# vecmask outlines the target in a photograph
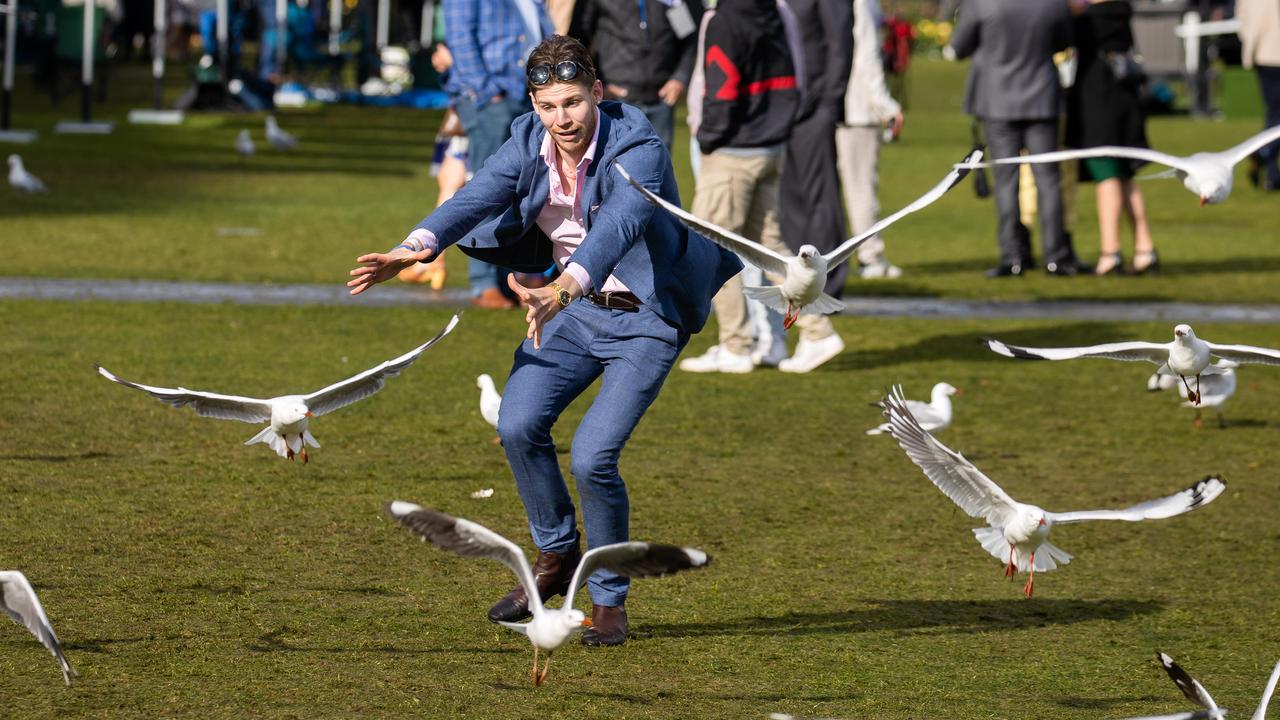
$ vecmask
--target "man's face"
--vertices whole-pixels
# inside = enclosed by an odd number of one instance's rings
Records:
[[[578,158],[590,144],[596,128],[596,107],[603,97],[603,85],[597,79],[589,92],[579,83],[553,81],[547,85],[536,89],[531,95],[533,106],[562,154]]]

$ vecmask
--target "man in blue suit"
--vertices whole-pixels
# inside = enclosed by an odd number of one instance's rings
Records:
[[[422,221],[395,250],[361,256],[348,284],[355,295],[456,243],[464,253],[520,271],[540,272],[554,264],[560,274],[545,288],[524,288],[513,277],[508,283],[527,308],[528,335],[517,351],[505,389],[498,429],[539,550],[534,577],[544,598],[564,593],[581,556],[574,506],[559,468],[550,431],[562,410],[600,377],[601,389],[574,436],[571,467],[581,500],[589,548],[628,540],[629,500],[616,464],[622,447],[657,394],[683,346],[704,326],[715,291],[743,267],[736,257],[649,206],[613,167],[620,163],[632,177],[671,202],[680,202],[669,154],[641,110],[615,102],[601,102],[603,90],[585,48],[574,39],[556,35],[545,40],[528,56],[527,80],[535,111],[513,122],[512,136],[461,191]],[[625,641],[627,578],[599,570],[587,582],[593,602],[592,626],[581,638],[586,645],[617,645]],[[519,586],[490,609],[490,620],[515,621],[529,616],[528,599]]]

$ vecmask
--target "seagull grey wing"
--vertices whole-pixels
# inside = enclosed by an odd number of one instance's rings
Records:
[[[848,239],[825,256],[828,267],[835,267],[850,258],[856,251],[859,246],[899,220],[932,204],[962,180],[971,171],[966,165],[977,162],[982,156],[982,150],[973,150],[960,165],[955,166],[941,181],[927,192],[905,207],[873,224],[870,228]]]
[[[423,542],[430,542],[442,549],[464,557],[483,558],[494,560],[510,568],[516,575],[530,599],[530,609],[541,613],[542,604],[531,569],[522,550],[511,541],[479,524],[403,501],[394,501],[385,505],[388,514],[422,538]]]
[[[415,361],[421,354],[452,331],[459,321],[459,315],[454,315],[444,329],[434,337],[421,345],[402,355],[351,377],[305,396],[308,409],[317,417],[354,403],[375,394],[384,387],[387,379],[394,377]]]
[[[698,549],[663,544],[640,542],[625,542],[598,547],[586,552],[574,573],[564,604],[565,608],[571,606],[575,592],[597,569],[606,569],[627,577],[637,578],[658,577],[672,574],[685,570],[705,567],[711,560],[710,556]]]
[[[1225,157],[1231,165],[1235,165],[1264,147],[1280,139],[1280,126],[1273,126],[1218,154]]]
[[[1018,504],[993,481],[960,454],[953,451],[938,441],[927,431],[922,428],[907,406],[900,386],[896,385],[880,404],[890,426],[889,431],[909,457],[941,491],[972,517],[985,519],[992,526],[1003,526],[1006,515]]]
[[[271,400],[190,390],[183,388],[166,388],[146,385],[125,380],[116,376],[101,366],[95,365],[97,372],[107,379],[122,385],[144,391],[153,397],[175,408],[180,408],[189,405],[201,416],[255,423],[265,422],[271,419]]]
[[[1219,709],[1216,703],[1203,686],[1173,661],[1171,657],[1162,652],[1158,652],[1157,657],[1166,673],[1187,699],[1213,712]]]
[[[985,337],[982,342],[993,352],[1010,358],[1041,360],[1063,360],[1087,358],[1101,358],[1124,361],[1147,361],[1161,366],[1168,361],[1169,345],[1164,343],[1155,343],[1140,341],[1109,343],[1092,346],[1057,348],[1038,348],[1009,345],[1000,341]]]
[[[1222,345],[1206,342],[1212,354],[1220,358],[1239,364],[1253,364],[1280,365],[1280,350],[1246,345]]]
[[[1049,163],[1090,158],[1106,157],[1135,159],[1164,165],[1186,173],[1195,171],[1196,167],[1184,158],[1145,148],[1118,146],[1098,146],[1100,147],[1066,150],[996,159],[980,163],[964,164],[963,166],[973,168],[1000,165]]]
[[[0,608],[17,623],[27,628],[39,641],[60,663],[66,684],[71,685],[71,677],[77,675],[66,659],[58,639],[33,588],[23,573],[16,571],[0,571]]]
[[[1056,523],[1061,524],[1097,520],[1137,521],[1168,518],[1185,513],[1212,502],[1225,490],[1226,484],[1219,476],[1211,475],[1183,490],[1165,497],[1148,501],[1120,510],[1095,510],[1060,513],[1046,513]]]
[[[1259,704],[1252,717],[1251,720],[1266,720],[1266,715],[1269,704],[1278,682],[1280,679],[1280,663],[1277,663],[1270,676]]]
[[[621,164],[615,161],[613,164],[622,177],[642,194],[648,202],[668,212],[684,225],[705,236],[717,244],[737,254],[752,264],[766,271],[786,275],[788,258],[758,243],[694,215],[676,205],[665,200],[632,178]]]

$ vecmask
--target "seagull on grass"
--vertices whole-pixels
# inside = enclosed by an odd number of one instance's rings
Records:
[[[929,403],[913,400],[905,400],[907,407],[919,424],[927,431],[934,432],[944,429],[951,424],[952,416],[952,408],[951,397],[959,392],[956,388],[946,382],[939,382],[932,388],[931,399]],[[888,432],[890,428],[889,423],[883,423],[878,426],[866,431],[866,435],[878,435]],[[873,403],[874,407],[879,407],[879,403]]]
[[[47,188],[41,180],[26,170],[21,157],[16,154],[9,154],[8,159],[9,172],[8,177],[9,184],[16,190],[30,194],[48,192]]]
[[[108,380],[143,391],[177,409],[189,404],[201,416],[255,423],[270,422],[261,431],[244,443],[248,445],[260,442],[266,444],[279,455],[292,461],[299,453],[304,463],[308,461],[306,445],[316,448],[321,447],[308,430],[308,420],[336,410],[368,397],[382,389],[388,379],[396,376],[416,360],[422,353],[451,332],[460,319],[455,314],[445,328],[432,339],[402,355],[344,380],[307,395],[289,395],[266,399],[221,394],[178,388],[155,387],[123,380],[101,366],[95,365],[97,372]]]
[[[1237,387],[1237,380],[1234,370],[1235,362],[1223,360],[1216,365],[1223,372],[1215,375],[1204,375],[1200,380],[1200,405],[1190,402],[1187,389],[1172,376],[1155,373],[1147,381],[1148,390],[1154,392],[1170,389],[1176,385],[1180,395],[1185,401],[1181,406],[1195,409],[1196,413],[1193,425],[1198,428],[1203,425],[1201,408],[1213,408],[1217,414],[1219,427],[1226,428],[1226,423],[1223,413],[1224,404],[1234,393]]]
[[[535,687],[545,682],[553,652],[565,644],[572,635],[590,624],[583,612],[572,607],[575,592],[597,569],[605,569],[630,577],[655,577],[706,566],[711,560],[706,553],[698,549],[641,542],[624,542],[593,548],[583,555],[569,585],[563,605],[559,609],[547,608],[540,597],[532,571],[522,550],[510,540],[476,523],[403,501],[393,501],[386,506],[388,514],[418,535],[440,548],[465,557],[480,557],[498,561],[513,571],[526,591],[533,619],[526,623],[499,622],[503,626],[525,635],[534,647],[532,675]],[[546,661],[542,669],[538,669],[539,651],[546,652]]]
[[[235,151],[243,157],[248,157],[253,155],[256,150],[248,129],[242,129],[236,138],[234,145]]]
[[[842,311],[845,306],[841,301],[822,292],[829,270],[849,259],[861,244],[904,217],[930,205],[958,183],[970,171],[959,165],[933,188],[906,207],[876,223],[865,231],[848,239],[829,253],[824,254],[811,244],[802,245],[795,256],[783,255],[759,243],[698,217],[667,201],[633,179],[620,163],[614,162],[618,172],[652,204],[668,211],[680,222],[768,273],[773,273],[783,278],[779,284],[765,287],[744,287],[744,295],[784,314],[784,328],[790,328],[800,314],[826,314]],[[977,162],[982,156],[981,150],[973,150],[962,164]]]
[[[908,408],[898,385],[881,402],[891,434],[910,458],[940,490],[972,517],[985,519],[989,527],[973,529],[973,533],[984,549],[998,559],[1006,561],[1005,576],[1011,578],[1021,571],[1030,573],[1023,590],[1027,598],[1032,597],[1035,571],[1047,572],[1073,559],[1071,555],[1048,542],[1047,538],[1054,525],[1099,520],[1137,521],[1173,517],[1209,503],[1222,493],[1226,483],[1218,476],[1209,476],[1186,489],[1166,497],[1141,503],[1122,510],[1095,510],[1057,513],[1015,500],[963,456],[946,447],[920,426]]]
[[[488,374],[482,374],[477,377],[476,385],[481,391],[479,404],[482,418],[496,430],[498,426],[500,409],[502,398],[497,391],[493,378]],[[495,437],[494,442],[500,442],[500,438]]]
[[[24,574],[18,571],[0,571],[0,608],[17,623],[26,627],[59,662],[65,682],[69,687],[72,683],[71,678],[79,675],[69,664],[56,635],[34,590]]]
[[[1124,361],[1149,361],[1159,366],[1157,373],[1179,377],[1186,389],[1189,401],[1197,405],[1201,404],[1200,383],[1201,375],[1221,374],[1230,367],[1242,364],[1280,365],[1280,350],[1244,345],[1222,345],[1200,340],[1189,325],[1179,324],[1174,329],[1174,340],[1167,343],[1139,341],[1120,342],[1081,347],[1051,348],[1037,348],[1013,346],[993,339],[984,339],[983,343],[994,352],[1011,358],[1045,360],[1065,360],[1083,358],[1102,358]],[[1232,366],[1210,364],[1211,357],[1232,361]],[[1186,378],[1195,376],[1198,387],[1193,391]]]
[[[265,133],[267,141],[277,150],[286,150],[293,149],[297,144],[297,139],[289,133],[280,128],[274,116],[269,114],[265,120]]]
[[[997,159],[986,162],[966,162],[956,166],[967,169],[1012,164],[1051,163],[1089,158],[1112,157],[1133,159],[1167,166],[1171,169],[1149,177],[1179,177],[1187,189],[1199,197],[1201,206],[1224,202],[1231,192],[1235,165],[1269,144],[1280,139],[1280,126],[1268,129],[1226,150],[1218,152],[1199,152],[1185,157],[1173,155],[1145,148],[1109,146],[1067,150]]]
[[[1171,657],[1162,652],[1157,652],[1157,658],[1170,678],[1188,699],[1204,708],[1214,720],[1221,720],[1227,711],[1219,707],[1203,685],[1173,661]],[[1265,720],[1269,704],[1280,678],[1280,663],[1276,663],[1273,669],[1258,705],[1250,720]]]

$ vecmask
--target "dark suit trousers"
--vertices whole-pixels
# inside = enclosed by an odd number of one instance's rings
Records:
[[[1031,264],[1032,255],[1028,237],[1020,226],[1020,210],[1018,196],[1019,165],[1000,165],[993,168],[996,206],[998,217],[998,241],[1001,263],[1005,265],[1020,264],[1026,267]],[[1059,169],[1057,163],[1038,163],[1031,165],[1037,190],[1043,261],[1061,263],[1074,257],[1074,252],[1065,239]],[[1058,144],[1058,122],[1056,118],[1039,120],[984,120],[984,129],[989,159],[1016,157],[1024,148],[1031,154],[1055,151]]]
[[[835,141],[836,122],[829,108],[819,106],[809,117],[795,124],[787,144],[782,168],[779,204],[780,225],[783,241],[794,252],[807,243],[825,254],[845,240],[845,222],[842,197],[840,192]],[[841,297],[848,272],[847,262],[829,271],[825,292],[837,298]]]

